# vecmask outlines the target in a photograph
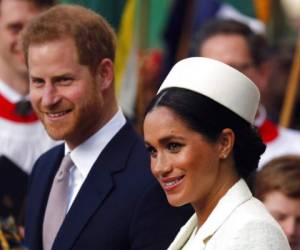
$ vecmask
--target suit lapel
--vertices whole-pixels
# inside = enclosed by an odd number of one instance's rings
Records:
[[[126,166],[125,162],[132,146],[135,141],[136,136],[129,124],[126,124],[118,133],[106,147],[100,155],[90,171],[65,219],[53,245],[53,249],[70,249],[90,218],[99,208],[111,191],[115,184],[113,181],[112,176],[115,172],[120,171]],[[118,157],[115,156],[117,152]]]
[[[32,194],[29,201],[29,204],[34,204],[34,206],[30,206],[29,208],[32,220],[27,224],[31,226],[28,230],[30,230],[32,237],[37,239],[32,241],[35,245],[32,249],[41,249],[42,243],[42,226],[45,209],[47,203],[48,197],[53,179],[56,172],[59,166],[64,153],[64,148],[62,144],[56,148],[51,153],[48,157],[42,158],[38,161],[39,168],[33,172],[33,177],[36,181],[35,186],[31,187],[32,191]]]
[[[168,250],[180,250],[186,243],[189,239],[194,230],[197,225],[197,218],[196,214],[192,214],[194,215],[188,220],[186,224],[182,227],[177,235],[174,240],[169,247]]]
[[[94,213],[104,200],[109,193],[113,186],[113,182],[110,173],[106,170],[100,169],[103,171],[92,171],[95,173],[93,175],[89,175],[80,190],[72,206],[67,214],[62,226],[58,234],[54,243],[53,249],[71,249],[72,245],[89,219]],[[97,163],[93,166],[93,170],[103,168]]]

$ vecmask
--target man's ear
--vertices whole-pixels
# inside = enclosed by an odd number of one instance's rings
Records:
[[[114,79],[114,65],[112,61],[108,58],[103,58],[105,59],[102,59],[97,68],[96,75],[96,80],[99,85],[101,90],[105,90],[109,88],[113,85]]]
[[[228,128],[224,128],[226,129],[223,129],[220,135],[218,140],[219,154],[219,158],[222,159],[226,159],[231,153],[232,152],[235,140],[235,135],[232,129]]]

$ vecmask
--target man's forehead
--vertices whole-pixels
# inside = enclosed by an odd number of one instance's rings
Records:
[[[5,11],[8,7],[10,11],[10,15],[12,10],[13,11],[15,10],[21,16],[24,11],[31,12],[40,12],[44,10],[46,8],[44,8],[35,2],[34,1],[26,0],[0,0],[0,14],[4,13],[3,10]],[[22,9],[22,11],[18,10],[21,9]]]
[[[207,57],[222,61],[226,63],[238,61],[244,61],[251,58],[250,50],[249,49],[246,40],[243,36],[239,35],[217,34],[206,39],[203,43],[201,47],[199,48],[199,52],[201,56]]]

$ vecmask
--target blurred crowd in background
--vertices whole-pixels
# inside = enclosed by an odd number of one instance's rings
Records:
[[[265,38],[264,57],[263,66],[267,76],[264,87],[260,88],[261,92],[261,99],[267,112],[267,118],[273,123],[296,130],[300,130],[300,99],[298,87],[300,72],[300,6],[298,0],[193,0],[60,0],[57,3],[79,4],[92,9],[104,16],[115,29],[118,38],[117,53],[115,65],[116,75],[116,89],[120,104],[126,115],[135,125],[138,131],[142,132],[142,124],[146,107],[156,93],[162,81],[170,69],[179,60],[191,56],[199,56],[195,51],[195,43],[204,24],[213,19],[234,19],[250,27],[253,32]],[[296,202],[295,209],[291,212],[293,216],[294,230],[289,228],[288,236],[295,245],[294,249],[300,249],[299,239],[300,235],[300,187],[299,180],[292,180],[297,183],[296,190],[292,195],[286,194],[285,198]],[[1,187],[1,201],[10,207],[10,201],[6,194],[7,190]],[[14,187],[20,191],[18,195],[24,196],[24,184],[22,180],[15,182]],[[1,225],[14,230],[8,230],[18,235],[11,220],[4,220]],[[18,211],[11,209],[14,216],[22,211],[23,198],[16,198],[22,201],[18,206]],[[30,168],[13,176],[27,176],[30,172]],[[289,156],[280,160],[287,164],[295,156]],[[295,158],[293,164],[300,168],[299,159]],[[287,153],[295,153],[288,151],[290,145],[285,145]],[[284,212],[280,212],[282,222],[285,216]],[[260,194],[263,201],[267,196]],[[18,187],[18,183],[23,183],[22,188]],[[0,231],[0,243],[2,238],[2,231]],[[279,190],[279,184],[274,189]],[[18,236],[12,236],[19,241]],[[22,224],[22,215],[19,223]],[[297,5],[291,5],[294,1]],[[7,181],[12,182],[5,177]]]
[[[183,58],[190,56],[192,45],[202,25],[209,20],[215,18],[234,19],[247,24],[256,32],[262,34],[268,41],[268,68],[270,72],[267,89],[262,98],[268,111],[269,118],[277,123],[280,119],[284,101],[287,84],[288,84],[295,55],[298,34],[300,29],[295,17],[300,10],[296,2],[296,7],[290,7],[288,3],[294,1],[266,0],[249,0],[245,1],[231,0],[192,0],[188,1],[176,0],[151,0],[147,1],[135,0],[119,0],[109,1],[87,0],[59,0],[63,3],[73,3],[80,4],[98,11],[113,25],[118,35],[117,74],[117,89],[122,106],[128,116],[140,124],[145,107],[159,86],[161,81],[174,63]],[[299,113],[300,106],[296,105],[288,127],[300,129]],[[299,104],[299,100],[296,98],[295,102]]]

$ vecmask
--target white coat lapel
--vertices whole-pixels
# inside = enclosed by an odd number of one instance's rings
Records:
[[[176,237],[169,247],[168,250],[178,250],[182,249],[182,248],[189,239],[192,234],[194,230],[197,225],[197,217],[195,213],[188,221],[180,230]],[[197,250],[201,250],[205,248],[199,248],[199,245],[197,249]]]
[[[200,250],[204,249],[207,242],[230,215],[239,205],[250,199],[252,195],[243,179],[241,179],[231,188],[230,188],[226,194],[219,202],[206,221],[198,231],[196,235],[194,240],[189,244],[187,250]],[[168,249],[169,250],[180,250],[186,243],[189,239],[197,225],[197,217],[195,213],[189,220],[181,229],[172,243]]]

